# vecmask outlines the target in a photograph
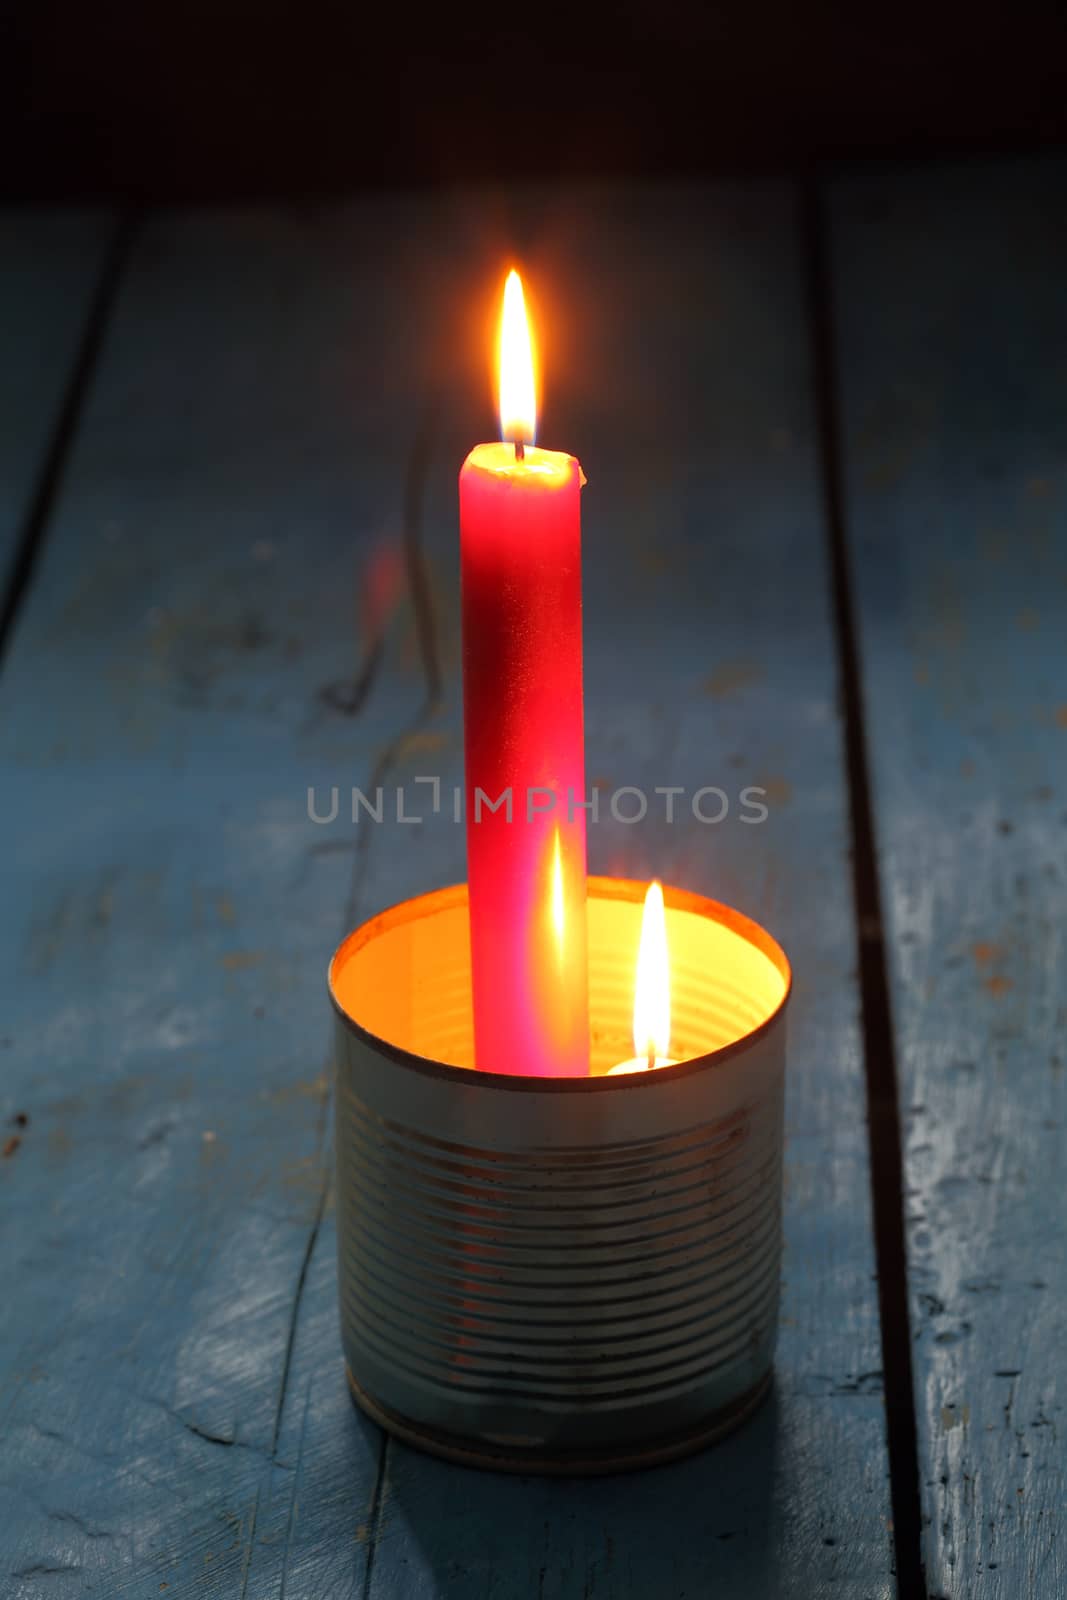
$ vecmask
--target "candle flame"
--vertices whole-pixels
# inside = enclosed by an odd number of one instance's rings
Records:
[[[536,404],[533,344],[526,311],[521,278],[513,269],[506,280],[499,339],[499,408],[502,439],[533,443],[536,429]]]
[[[565,923],[565,907],[560,838],[558,826],[555,831],[553,856],[551,897],[552,919],[559,950],[563,950]]]
[[[646,894],[637,960],[633,1022],[633,1040],[635,1057],[648,1060],[649,1064],[669,1057],[671,1011],[669,961],[663,892],[660,882],[652,881]]]

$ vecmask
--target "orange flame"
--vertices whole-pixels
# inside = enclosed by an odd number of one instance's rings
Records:
[[[526,312],[521,278],[513,269],[506,280],[498,347],[499,408],[502,439],[533,443],[536,431],[536,393],[533,343]]]
[[[658,880],[650,884],[645,900],[637,961],[633,1023],[633,1039],[635,1058],[648,1060],[650,1066],[669,1057],[671,1013],[669,959],[663,891]]]

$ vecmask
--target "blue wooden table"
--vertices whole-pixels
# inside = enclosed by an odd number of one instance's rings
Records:
[[[0,940],[0,1596],[263,1600],[661,1600],[1062,1596],[1067,1588],[1064,1443],[1067,880],[1067,167],[1052,161],[827,178],[805,192],[787,183],[383,197],[320,210],[4,216],[0,223],[0,822],[5,843]],[[773,1396],[743,1430],[706,1455],[643,1475],[581,1483],[496,1477],[444,1465],[387,1440],[349,1405],[337,1337],[325,963],[342,933],[384,904],[463,876],[463,834],[446,813],[407,828],[350,821],[349,793],[460,780],[455,472],[469,444],[493,431],[486,360],[489,305],[510,253],[542,289],[546,442],[579,453],[590,481],[584,499],[588,777],[605,788],[716,785],[733,801],[722,823],[603,820],[589,830],[592,869],[673,880],[745,908],[776,931],[793,957],[782,1328]],[[745,826],[737,797],[749,784],[766,790],[767,821]],[[342,793],[336,822],[311,821],[307,796]]]

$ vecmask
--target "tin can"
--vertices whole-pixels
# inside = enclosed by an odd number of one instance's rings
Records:
[[[768,933],[730,908],[677,889],[664,889],[671,960],[673,1066],[610,1077],[610,1065],[628,1057],[635,957],[645,886],[625,879],[590,878],[588,904],[592,1064],[589,1078],[525,1078],[509,1074],[506,1060],[474,1070],[466,885],[421,896],[380,914],[345,939],[330,964],[330,992],[336,1015],[337,1092],[336,1143],[340,1309],[345,1360],[353,1397],[379,1423],[414,1446],[473,1465],[526,1472],[614,1472],[676,1458],[723,1436],[752,1411],[769,1386],[776,1333],[780,1265],[785,1019],[791,981],[788,960]]]

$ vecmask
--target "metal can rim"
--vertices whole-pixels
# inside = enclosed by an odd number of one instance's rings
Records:
[[[365,1028],[340,1004],[334,985],[334,970],[341,958],[381,932],[390,922],[411,919],[424,913],[430,900],[437,900],[441,910],[452,908],[468,895],[465,881],[403,900],[381,911],[348,934],[334,952],[327,971],[327,990],[336,1017],[350,1033],[397,1065],[425,1076],[477,1086],[491,1090],[541,1094],[638,1093],[660,1088],[667,1079],[673,1081],[711,1071],[749,1049],[778,1024],[792,995],[792,967],[781,945],[765,928],[733,907],[694,892],[663,884],[665,906],[710,918],[743,937],[769,959],[784,979],[783,993],[774,1008],[755,1028],[719,1048],[650,1073],[558,1078],[531,1077],[453,1065],[405,1050]],[[587,879],[590,897],[636,902],[643,898],[648,883],[638,880],[592,875]]]

